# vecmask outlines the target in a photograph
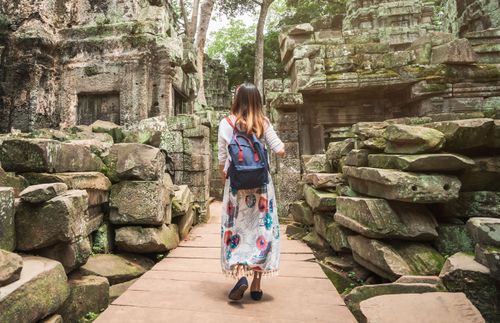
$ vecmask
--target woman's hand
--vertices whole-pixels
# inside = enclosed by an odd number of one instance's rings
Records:
[[[227,175],[225,171],[224,172],[225,165],[219,165],[219,172],[221,177],[221,181],[224,186],[225,184],[225,183]]]
[[[281,150],[276,153],[279,157],[284,157],[285,155],[285,150],[283,147]]]

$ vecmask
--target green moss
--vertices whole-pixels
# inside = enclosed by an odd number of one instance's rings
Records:
[[[335,269],[323,263],[319,263],[322,269],[326,275],[335,287],[340,294],[355,287],[361,284],[355,280],[355,273],[354,276],[347,273],[342,272]]]
[[[0,32],[2,31],[6,31],[10,29],[11,21],[9,17],[0,13]]]
[[[431,92],[442,92],[447,90],[448,88],[447,84],[443,83],[428,83],[424,85],[422,89],[422,92],[430,93]]]

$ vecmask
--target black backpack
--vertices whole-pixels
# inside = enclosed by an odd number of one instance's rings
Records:
[[[248,135],[247,133],[238,130],[228,116],[226,119],[233,129],[233,135],[228,147],[229,154],[231,157],[231,163],[228,170],[228,176],[230,180],[230,185],[232,189],[249,189],[260,188],[269,183],[269,168],[267,151],[262,143],[255,134]]]

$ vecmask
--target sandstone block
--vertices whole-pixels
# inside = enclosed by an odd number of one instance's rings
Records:
[[[183,140],[183,150],[184,154],[188,155],[199,154],[209,154],[210,150],[210,144],[208,138],[188,138],[184,137]]]
[[[54,172],[58,173],[63,172],[87,172],[100,171],[104,168],[104,164],[101,159],[91,152],[90,148],[85,146],[71,143],[62,143],[59,152],[55,155],[54,166]],[[54,158],[50,155],[49,158]]]
[[[62,183],[53,183],[51,184],[42,184],[30,186],[21,192],[19,196],[22,200],[26,202],[35,204],[45,202],[55,197],[63,192],[67,191],[68,188],[66,184]]]
[[[474,242],[483,245],[487,245],[491,246],[500,247],[500,218],[475,217],[468,220],[467,224],[467,228],[471,235]]]
[[[327,252],[331,251],[331,249],[327,241],[325,240],[319,235],[314,231],[312,231],[305,235],[302,239],[302,241],[306,243],[309,246],[314,249]]]
[[[361,302],[359,307],[361,316],[367,322],[399,323],[404,316],[405,322],[410,323],[432,322],[437,323],[454,323],[458,322],[469,323],[476,323],[485,322],[477,308],[471,303],[463,293],[428,292],[424,293],[415,292],[402,295],[383,295],[370,298]]]
[[[89,259],[86,264],[79,269],[79,273],[83,275],[94,275],[106,277],[110,283],[112,285],[131,280],[140,276],[153,267],[154,263],[151,259],[136,255],[103,254],[101,255],[92,255]]]
[[[500,148],[500,119],[495,119],[493,128],[492,133],[489,137],[488,143],[488,147],[493,148]]]
[[[457,198],[461,183],[456,177],[452,176],[409,173],[395,170],[377,169],[376,168],[344,166],[343,170],[348,179],[350,185],[355,191],[372,196],[385,198],[391,200],[397,200],[405,202],[422,203],[435,203],[446,202]]]
[[[491,276],[498,282],[500,279],[500,248],[498,247],[481,245],[476,243],[475,250],[475,261],[487,267],[490,271]]]
[[[49,183],[63,183],[67,185],[69,189],[107,191],[111,188],[111,182],[105,175],[99,172],[74,172],[70,173],[57,173],[53,174],[41,173],[25,173],[24,175],[31,185]]]
[[[85,220],[88,216],[88,209],[87,193],[83,190],[70,190],[54,198],[39,206],[34,206],[24,202],[19,205],[16,211],[16,231],[17,249],[24,251],[38,249],[50,246],[60,242],[69,242],[74,241],[79,237],[85,237],[89,235],[90,231]]]
[[[176,184],[180,184],[187,185],[190,187],[208,187],[210,178],[209,177],[207,171],[195,172],[184,171],[182,174],[181,178],[177,182],[176,180]]]
[[[10,174],[6,172],[0,167],[0,187],[10,187],[14,189],[14,193],[15,197],[18,197],[20,192],[30,185],[29,184],[27,180],[22,176],[15,176],[14,174]]]
[[[437,230],[439,235],[437,239],[433,242],[433,246],[443,255],[452,255],[458,252],[467,252],[472,253],[474,249],[474,244],[469,233],[468,232],[466,226],[462,224],[440,224]]]
[[[338,187],[336,186],[345,182],[342,174],[338,173],[310,173],[308,174],[304,174],[303,179],[306,183],[312,185],[315,189],[333,188]]]
[[[418,283],[419,284],[429,284],[434,285],[444,290],[444,287],[441,280],[438,276],[414,276],[408,275],[406,276],[401,276],[398,280],[394,281],[397,283],[414,284]]]
[[[61,264],[55,261],[40,257],[30,256],[25,256],[23,259],[23,268],[20,279],[6,286],[0,288],[0,322],[35,322],[56,311],[63,303],[69,294],[69,290],[67,282],[67,277]]]
[[[188,186],[186,185],[178,185],[176,191],[174,188],[174,193],[175,195],[172,200],[172,207],[173,217],[175,217],[186,213],[188,210],[193,200],[193,196]]]
[[[293,220],[300,223],[308,225],[313,225],[314,223],[313,213],[306,201],[297,201],[292,203],[291,203],[289,207],[289,211]]]
[[[331,167],[328,161],[327,160],[326,155],[322,154],[319,154],[315,155],[302,155],[302,160],[303,168],[305,173],[328,173],[331,171]]]
[[[385,239],[418,240],[423,241],[436,239],[438,235],[436,231],[437,222],[431,212],[423,205],[398,202],[390,202],[384,199],[340,197],[337,200],[337,211],[334,217],[336,222],[366,237],[372,238]]]
[[[210,128],[206,126],[202,125],[200,125],[194,128],[185,129],[183,132],[183,136],[187,138],[198,138],[209,137],[210,133]]]
[[[427,245],[421,243],[407,242],[394,242],[390,244],[376,240],[366,238],[360,235],[347,237],[353,253],[354,259],[361,265],[379,275],[389,280],[393,281],[404,275],[436,275],[441,269],[444,259],[437,251]]]
[[[84,146],[67,143],[62,143],[58,141],[47,139],[8,139],[2,142],[1,151],[2,151],[1,158],[2,167],[7,171],[24,172],[72,172],[99,171],[103,168],[103,163],[98,157],[91,153],[90,149]]]
[[[134,279],[129,281],[117,284],[110,286],[109,291],[109,302],[111,303],[124,293],[125,291],[137,281],[137,279]]]
[[[500,156],[488,157],[474,158],[475,166],[465,171],[459,178],[462,183],[462,187],[461,191],[469,192],[472,191],[481,191],[485,190],[490,191],[500,191]]]
[[[177,217],[175,217],[173,223],[175,223],[176,224],[178,228],[178,232],[181,240],[185,239],[188,235],[194,223],[194,219],[195,213],[192,207],[190,207],[185,213]]]
[[[15,201],[14,196],[14,190],[9,187],[0,187],[0,249],[11,251],[15,249],[16,244],[15,217],[15,209],[14,205]]]
[[[476,306],[487,321],[496,322],[500,318],[496,306],[496,301],[498,294],[495,285],[495,281],[491,276],[488,268],[475,261],[473,256],[463,253],[457,253],[447,259],[443,267],[439,276],[442,280],[446,288],[451,292],[463,292],[472,303]]]
[[[23,264],[21,256],[11,252],[0,249],[0,287],[7,285],[20,279],[20,277]]]
[[[176,248],[179,242],[179,236],[176,225],[171,225],[167,226],[165,224],[158,228],[145,228],[137,226],[129,227],[122,227],[115,230],[115,243],[118,249],[125,252],[142,253],[160,253]]]
[[[331,211],[335,209],[337,194],[334,192],[329,192],[317,190],[310,186],[306,184],[304,187],[304,196],[307,203],[313,211]]]
[[[295,240],[299,240],[301,239],[308,233],[306,228],[305,228],[303,224],[294,222],[287,225],[285,233],[288,237]]]
[[[500,192],[482,191],[477,192],[461,192],[458,199],[442,205],[442,212],[443,216],[463,218],[465,219],[473,217],[483,217],[500,218]]]
[[[325,234],[324,238],[329,244],[332,249],[337,252],[350,252],[351,249],[349,245],[348,238],[349,235],[352,235],[352,232],[335,222],[330,222],[326,227]]]
[[[165,151],[166,151],[169,156],[173,153],[183,153],[184,149],[183,144],[183,136],[181,131],[165,131],[162,133],[161,142],[159,148]]]
[[[114,185],[111,190],[110,201],[110,220],[112,224],[129,225],[155,225],[159,226],[163,224],[165,218],[166,206],[170,201],[170,190],[165,184],[160,181],[125,181]]]
[[[48,247],[35,251],[37,255],[41,256],[58,261],[62,264],[64,268],[66,273],[70,272],[86,263],[88,259],[92,252],[90,241],[89,237],[81,237],[77,241],[68,243],[62,242],[57,244],[53,246]]]
[[[446,143],[444,147],[447,151],[460,151],[482,147],[486,145],[492,130],[494,123],[492,119],[484,118],[480,118],[476,119],[457,120],[438,122],[428,124],[425,126],[437,130],[443,133],[446,139]]]
[[[354,144],[354,140],[346,140],[338,142],[333,142],[329,143],[328,148],[326,152],[326,160],[331,163],[331,167],[332,171],[336,171],[339,167],[340,160],[345,156],[352,150],[353,150],[355,146]]]
[[[189,155],[183,154],[183,170],[190,171],[205,171],[209,169],[210,167],[210,155],[201,155],[195,154]]]
[[[352,149],[347,155],[344,164],[350,166],[364,167],[368,166],[368,156],[370,152],[368,149]]]
[[[109,155],[105,157],[106,169],[106,175],[110,178],[112,182],[117,182],[121,180],[144,180],[144,181],[161,179],[165,172],[166,162],[166,157],[159,149],[148,145],[128,143],[114,144],[110,150]]]
[[[469,42],[465,37],[461,39],[456,39],[448,43],[433,47],[432,49],[431,64],[471,64],[476,63],[478,59],[477,55],[472,48]]]
[[[64,303],[59,309],[58,312],[63,318],[63,322],[77,322],[86,314],[90,312],[99,313],[108,307],[109,301],[109,282],[105,277],[95,276],[84,276],[72,275],[68,281],[70,292],[69,296]]]
[[[454,154],[435,154],[413,155],[400,155],[378,154],[372,154],[368,156],[368,166],[373,168],[394,169],[409,171],[430,171],[434,172],[443,171],[458,171],[466,169],[474,165],[474,161],[467,157]]]
[[[419,126],[413,126],[394,124],[386,127],[384,135],[387,142],[385,149],[385,153],[398,154],[419,154],[439,151],[442,148],[445,141],[444,135],[439,131]]]
[[[352,291],[345,295],[344,300],[346,304],[357,319],[363,321],[363,314],[360,307],[361,303],[366,300],[376,296],[396,294],[399,296],[402,294],[412,294],[417,293],[419,294],[437,292],[438,290],[434,285],[422,283],[413,284],[395,283],[385,283],[387,284],[367,285],[355,287]]]
[[[112,122],[100,120],[96,120],[93,124],[89,125],[93,132],[98,133],[106,133],[112,136],[115,143],[116,142],[117,143],[122,141],[125,136],[123,133],[122,128],[118,125],[117,125]]]

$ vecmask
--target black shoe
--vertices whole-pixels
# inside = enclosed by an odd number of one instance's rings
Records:
[[[250,295],[253,300],[258,301],[262,299],[263,293],[262,291],[251,291]]]
[[[239,279],[239,280],[233,288],[228,295],[229,299],[236,301],[237,300],[241,300],[243,297],[244,293],[248,287],[248,282],[246,277],[243,277]]]

